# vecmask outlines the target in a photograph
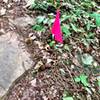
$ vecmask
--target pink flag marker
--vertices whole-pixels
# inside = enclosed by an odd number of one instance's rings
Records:
[[[58,9],[57,12],[55,20],[52,27],[51,31],[54,36],[54,39],[58,42],[63,43],[62,30],[61,32],[60,21],[60,11]]]

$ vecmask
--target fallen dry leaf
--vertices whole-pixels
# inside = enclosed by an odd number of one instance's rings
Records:
[[[33,87],[37,86],[36,85],[36,78],[34,79],[30,82]]]
[[[42,65],[43,67],[43,62],[41,61],[39,61],[34,68],[34,70],[38,71],[41,67]]]

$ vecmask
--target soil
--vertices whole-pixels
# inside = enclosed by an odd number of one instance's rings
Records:
[[[71,47],[71,51],[67,52],[63,50],[63,52],[59,52],[65,46],[59,47],[59,51],[49,46],[47,42],[50,36],[50,34],[49,30],[45,33],[41,33],[33,31],[30,24],[24,27],[21,27],[14,25],[9,24],[9,19],[13,19],[27,15],[33,17],[34,19],[36,15],[34,11],[30,11],[26,8],[23,8],[26,4],[24,0],[9,0],[7,4],[2,1],[4,0],[0,1],[0,6],[5,8],[6,10],[6,14],[0,17],[0,24],[1,28],[5,30],[5,32],[9,31],[13,31],[20,35],[20,36],[24,38],[24,41],[20,41],[25,43],[26,46],[28,51],[31,55],[31,59],[36,63],[31,69],[26,72],[19,78],[14,82],[7,93],[4,97],[4,100],[62,100],[63,95],[64,91],[67,91],[68,95],[71,96],[79,98],[74,100],[100,100],[100,96],[99,92],[96,91],[99,90],[98,86],[94,86],[94,81],[98,75],[99,77],[100,75],[100,68],[86,68],[88,69],[83,68],[81,64],[79,63],[77,59],[78,52],[80,49],[82,53],[88,53],[93,56],[94,59],[98,66],[100,66],[100,42],[99,37],[100,38],[99,33],[96,34],[96,39],[98,39],[99,43],[96,43],[96,48],[92,47],[95,46],[95,45],[93,45],[88,48],[87,48],[82,44],[80,42],[76,43],[78,42],[73,38],[71,38],[66,41]],[[73,77],[77,76],[85,72],[89,77],[89,81],[91,84],[92,89],[93,87],[92,94],[87,93],[87,92],[83,86],[74,82]],[[33,40],[31,40],[28,35],[32,33],[36,38]],[[63,61],[67,63],[68,64],[63,63]],[[10,5],[10,7],[7,6]]]

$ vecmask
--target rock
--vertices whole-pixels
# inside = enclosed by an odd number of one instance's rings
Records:
[[[8,0],[3,0],[3,2],[8,3]]]
[[[30,82],[33,87],[36,87],[36,78]]]
[[[2,7],[0,10],[0,16],[2,16],[6,14],[6,9]]]
[[[34,33],[29,33],[29,37],[31,40],[35,40],[36,38],[36,37]]]
[[[5,32],[5,31],[2,27],[0,30],[0,35],[4,34]]]
[[[45,96],[43,96],[43,100],[47,100],[49,99]]]
[[[24,17],[19,17],[14,20],[10,20],[10,22],[11,22],[17,26],[22,27],[26,27],[26,26],[35,24],[34,18],[32,18],[28,16]]]
[[[50,62],[54,62],[53,59],[47,58],[47,64],[52,63]]]
[[[30,55],[29,54],[25,49],[23,50],[22,48],[24,47],[21,47],[25,45],[23,44],[19,41],[18,42],[18,37],[20,37],[16,34],[11,32],[12,33],[8,33],[4,35],[1,35],[0,38],[0,97],[2,97],[7,91],[14,81],[20,76],[27,70],[33,66],[34,64],[34,62],[30,59]]]
[[[12,4],[13,3],[10,3],[6,5],[8,6],[6,7],[11,8]]]
[[[99,63],[95,62],[93,63],[94,67],[97,67],[99,65],[97,64]]]

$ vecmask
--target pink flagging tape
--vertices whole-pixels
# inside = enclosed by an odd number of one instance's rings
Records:
[[[61,32],[60,21],[60,11],[58,9],[57,12],[55,20],[52,27],[51,31],[54,36],[55,41],[62,43],[63,43],[62,30]]]

